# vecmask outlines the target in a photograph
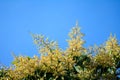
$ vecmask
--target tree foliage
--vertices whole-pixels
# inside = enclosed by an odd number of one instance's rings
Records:
[[[118,41],[115,36],[111,35],[110,36],[108,40],[103,44],[99,46],[94,46],[89,48],[85,48],[84,46],[85,42],[83,39],[84,35],[81,31],[80,26],[79,28],[78,23],[76,23],[76,26],[72,28],[71,32],[69,34],[69,39],[67,40],[68,44],[68,48],[67,46],[66,50],[61,50],[63,49],[59,48],[58,43],[54,41],[50,41],[49,39],[42,35],[36,34],[32,34],[32,35],[34,42],[36,45],[40,54],[40,57],[36,56],[32,57],[24,56],[15,56],[14,60],[11,67],[7,69],[3,68],[0,69],[0,79],[5,80],[102,80],[111,80],[116,78],[115,72],[116,70],[117,64],[119,63],[120,59],[120,45]]]

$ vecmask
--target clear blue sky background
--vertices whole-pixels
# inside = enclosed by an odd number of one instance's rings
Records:
[[[87,41],[86,42],[85,46],[87,47],[95,44],[96,43],[98,45],[105,42],[109,36],[110,33],[115,33],[119,41],[120,39],[120,0],[0,0],[0,64],[10,65],[11,61],[13,60],[13,56],[10,54],[13,52],[17,55],[27,55],[32,57],[34,55],[38,55],[37,49],[33,42],[32,38],[29,32],[41,34],[41,33],[45,35],[51,39],[52,40],[57,40],[60,46],[64,49],[67,47],[66,39],[68,38],[68,33],[73,26],[75,25],[77,19],[79,21],[79,25],[80,25],[82,29],[81,31],[87,35],[83,38]]]

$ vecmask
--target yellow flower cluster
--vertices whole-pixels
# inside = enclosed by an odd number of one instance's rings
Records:
[[[115,36],[110,35],[110,36],[108,40],[107,42],[106,40],[105,49],[111,53],[112,55],[118,59],[120,59],[120,46],[118,41]]]
[[[78,24],[76,24],[76,27],[73,27],[72,31],[69,34],[70,39],[66,41],[68,41],[68,44],[69,46],[67,51],[69,51],[69,52],[71,53],[71,52],[75,52],[75,51],[78,52],[82,50],[86,50],[83,48],[83,45],[85,42],[84,40],[82,40],[82,37],[85,35],[83,33],[80,32],[80,29],[79,27]],[[70,51],[72,51],[70,52]]]
[[[21,79],[29,74],[29,75],[33,75],[33,73],[35,69],[35,68],[39,67],[37,66],[41,64],[38,62],[40,62],[37,56],[35,56],[32,58],[27,57],[23,56],[18,56],[20,57],[16,57],[14,61],[15,61],[17,62],[13,63],[15,65],[11,66],[11,67],[8,73],[8,75],[9,75],[11,79],[16,80]]]
[[[100,53],[98,53],[95,57],[94,59],[97,65],[100,65],[104,67],[110,67],[115,66],[115,62],[112,55],[102,52]]]
[[[69,34],[70,39],[66,41],[68,42],[68,46],[66,50],[64,50],[60,49],[56,41],[49,41],[49,39],[44,37],[43,35],[33,34],[32,35],[35,44],[37,45],[39,53],[40,53],[40,57],[35,56],[32,58],[25,56],[17,56],[13,62],[13,65],[9,68],[7,73],[4,75],[7,75],[7,77],[3,75],[1,75],[5,77],[0,77],[0,79],[7,80],[57,80],[100,80],[101,77],[104,80],[110,79],[111,80],[115,75],[115,67],[116,67],[118,62],[120,59],[120,46],[116,38],[116,37],[109,36],[111,37],[105,43],[104,45],[99,47],[99,46],[91,48],[91,50],[87,50],[89,49],[83,47],[85,41],[81,38],[85,35],[82,33],[81,32],[77,22],[76,25]],[[0,74],[3,73],[2,71]],[[91,55],[92,53],[93,55],[93,56]],[[99,66],[99,70],[98,68]]]

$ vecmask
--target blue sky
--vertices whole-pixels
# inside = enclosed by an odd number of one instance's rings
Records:
[[[34,33],[43,34],[48,37],[51,39],[49,40],[54,40],[58,41],[60,47],[64,49],[67,47],[66,39],[68,39],[68,33],[73,26],[75,25],[77,19],[79,22],[79,26],[81,27],[81,31],[86,34],[85,35],[84,40],[86,40],[86,42],[85,46],[87,47],[96,44],[98,45],[104,43],[107,39],[108,38],[110,33],[112,33],[116,34],[118,40],[120,40],[120,0],[58,0],[9,0],[0,0],[0,64],[9,65],[10,65],[12,60],[13,60],[13,56],[10,54],[13,52],[17,55],[27,55],[32,57],[34,55],[39,55],[36,47],[33,43],[32,36],[28,33],[30,32]]]

